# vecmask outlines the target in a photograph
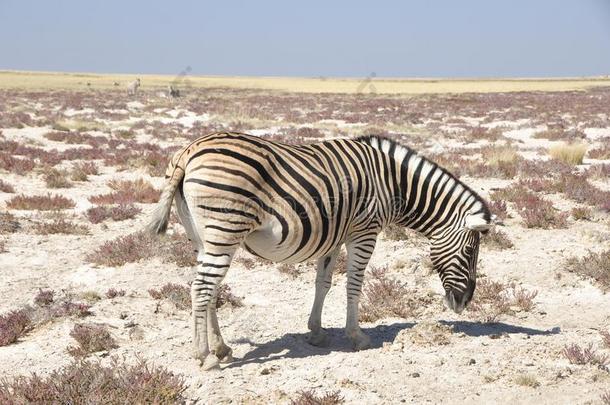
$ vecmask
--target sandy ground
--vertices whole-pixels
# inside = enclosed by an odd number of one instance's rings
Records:
[[[348,403],[486,403],[579,404],[597,403],[601,394],[610,388],[610,372],[593,366],[571,365],[561,352],[566,344],[576,343],[601,348],[600,330],[610,329],[610,296],[593,283],[562,269],[564,258],[610,247],[609,215],[598,213],[592,222],[570,222],[568,229],[546,230],[524,228],[518,216],[508,220],[503,228],[516,246],[502,251],[481,248],[479,271],[495,281],[514,281],[525,288],[538,291],[533,311],[501,316],[498,323],[483,323],[472,313],[457,315],[443,307],[440,281],[419,264],[427,254],[427,241],[415,236],[403,242],[381,238],[371,262],[375,267],[388,266],[392,274],[419,296],[431,296],[431,304],[420,310],[421,316],[406,319],[392,318],[361,325],[372,338],[374,348],[354,353],[342,330],[345,320],[345,275],[336,273],[323,314],[323,324],[332,337],[327,348],[317,348],[306,343],[307,319],[313,299],[315,272],[311,263],[302,265],[303,273],[295,279],[279,272],[276,265],[258,264],[250,270],[236,262],[225,278],[235,295],[243,298],[244,307],[219,309],[219,319],[225,340],[234,350],[235,362],[223,366],[221,371],[203,372],[191,357],[189,313],[166,302],[158,306],[146,291],[169,282],[187,283],[192,270],[152,259],[115,268],[99,267],[86,262],[84,256],[103,242],[131,232],[145,223],[154,205],[142,203],[143,212],[133,220],[92,225],[90,235],[36,235],[24,229],[6,238],[7,253],[0,254],[0,308],[2,313],[29,303],[39,288],[79,292],[95,291],[102,295],[110,287],[127,290],[127,296],[94,302],[90,321],[107,323],[120,346],[109,353],[91,355],[109,361],[108,355],[133,359],[138,355],[184,376],[189,400],[199,403],[288,403],[298,391],[311,389],[319,393],[338,390]],[[45,373],[71,361],[65,347],[75,342],[68,335],[76,319],[62,319],[30,332],[15,344],[0,348],[0,375],[5,377],[33,373]],[[134,173],[101,167],[101,174],[60,193],[79,202],[71,212],[83,224],[82,212],[91,206],[86,197],[107,191],[107,179],[134,177]],[[48,192],[40,175],[23,176],[7,173],[1,177],[28,195]],[[49,128],[4,129],[6,139],[37,142],[46,148],[63,146],[41,137]],[[507,180],[462,178],[485,197],[491,189],[509,184]],[[519,148],[546,146],[531,138],[531,128],[511,129],[506,136],[521,140]],[[420,335],[430,329],[441,329],[446,342],[428,341]],[[12,211],[26,226],[38,213]],[[530,387],[518,384],[520,376],[533,376],[540,386]],[[163,180],[138,173],[160,187]],[[565,200],[555,205],[565,209],[575,205]],[[590,136],[607,136],[608,132],[591,131]],[[12,196],[1,193],[0,204]],[[176,223],[169,232],[181,230]],[[610,180],[600,182],[609,187]]]

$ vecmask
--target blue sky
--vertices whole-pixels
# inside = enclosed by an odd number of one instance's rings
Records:
[[[367,76],[374,72],[377,76],[418,77],[510,77],[533,76],[580,76],[610,74],[610,0],[511,0],[329,1],[157,1],[0,0],[0,69],[96,72],[177,74],[190,65],[193,74],[292,76]]]

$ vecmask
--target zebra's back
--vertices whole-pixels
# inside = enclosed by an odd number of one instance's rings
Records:
[[[202,223],[212,233],[218,231],[234,233],[237,240],[247,235],[243,246],[255,254],[273,261],[298,262],[323,256],[341,244],[356,228],[373,219],[366,214],[374,211],[368,207],[374,199],[375,188],[370,186],[371,176],[366,176],[364,160],[367,153],[376,153],[373,149],[351,140],[331,140],[319,143],[299,146],[287,145],[244,134],[219,133],[204,137],[193,146],[185,163],[184,197],[197,223]]]

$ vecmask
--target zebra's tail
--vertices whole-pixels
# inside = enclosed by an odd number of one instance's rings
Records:
[[[156,207],[152,214],[152,219],[146,227],[146,232],[155,235],[165,233],[168,225],[172,204],[176,191],[180,185],[185,175],[185,171],[183,159],[185,150],[183,149],[175,153],[168,165],[165,176],[167,180]]]

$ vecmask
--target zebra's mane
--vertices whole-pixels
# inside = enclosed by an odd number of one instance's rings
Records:
[[[479,211],[486,222],[491,221],[491,214],[486,202],[477,193],[464,183],[448,170],[422,155],[413,149],[389,137],[376,135],[365,135],[354,138],[354,140],[368,145],[389,155],[393,150],[393,157],[398,158],[406,164],[405,156],[412,155],[409,161],[413,161],[414,158],[422,160],[431,167],[430,171],[438,170],[469,192],[480,204],[480,209]]]

